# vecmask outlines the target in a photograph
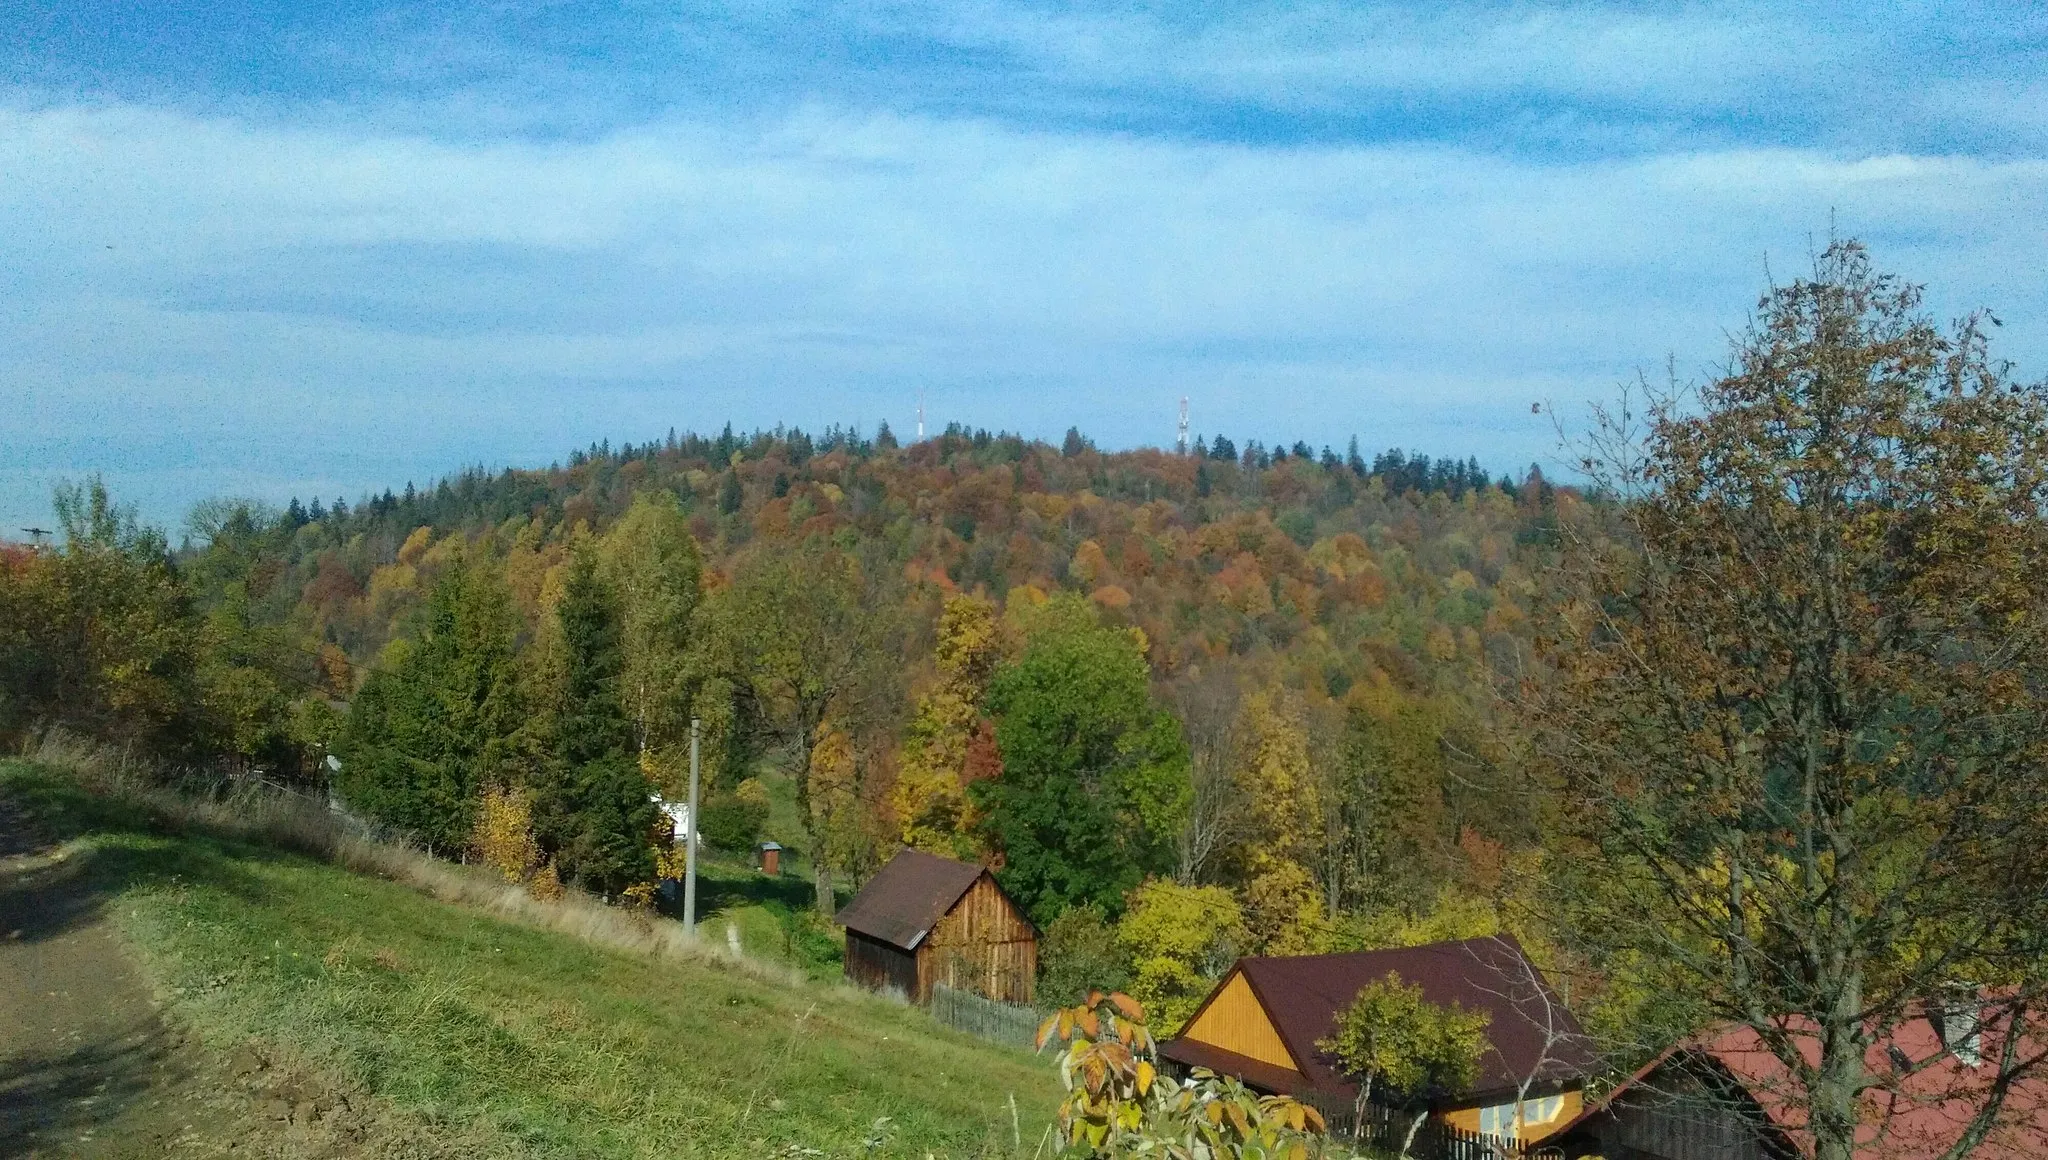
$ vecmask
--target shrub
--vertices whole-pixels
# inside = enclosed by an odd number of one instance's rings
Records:
[[[554,862],[550,860],[543,865],[527,884],[528,893],[537,900],[544,902],[557,902],[565,897],[566,889],[561,880]]]
[[[763,906],[776,920],[781,934],[783,958],[792,964],[805,969],[838,965],[843,960],[843,942],[827,920],[808,907],[793,908],[778,901],[768,901]]]
[[[1092,990],[1121,991],[1130,984],[1130,963],[1117,942],[1116,930],[1093,905],[1084,904],[1065,911],[1046,926],[1039,947],[1040,969],[1039,992],[1043,1000],[1062,1005],[1079,1001]]]
[[[541,851],[533,835],[530,800],[523,791],[510,788],[490,788],[479,797],[470,848],[482,863],[498,873],[510,884],[525,881],[537,870],[542,860]]]
[[[699,831],[706,845],[729,851],[749,850],[758,842],[769,813],[769,802],[766,794],[757,781],[748,778],[732,794],[715,796],[702,805]]]

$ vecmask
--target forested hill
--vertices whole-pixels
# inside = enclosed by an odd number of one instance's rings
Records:
[[[403,632],[452,536],[480,542],[506,558],[530,622],[540,615],[538,573],[557,566],[579,532],[604,533],[641,491],[673,492],[713,573],[752,543],[825,536],[900,566],[910,599],[935,613],[939,594],[980,590],[998,601],[1018,586],[1086,593],[1113,619],[1143,627],[1153,644],[1150,660],[1163,678],[1205,658],[1250,657],[1279,663],[1302,686],[1338,697],[1357,681],[1383,678],[1413,691],[1438,687],[1443,669],[1479,657],[1488,637],[1512,630],[1554,518],[1554,490],[1539,477],[1491,482],[1475,461],[1381,452],[1371,460],[1296,443],[1290,450],[1222,439],[1187,457],[1150,449],[1104,454],[1073,434],[1063,447],[955,427],[928,441],[900,448],[884,427],[875,440],[840,431],[676,436],[639,445],[596,445],[547,470],[466,471],[421,491],[410,485],[356,502],[294,502],[283,512],[226,500],[201,506],[182,554],[194,576],[215,588],[245,573],[259,619],[294,625],[308,650],[330,645],[360,667]]]
[[[176,551],[89,481],[56,496],[61,543],[0,548],[0,747],[61,730],[185,772],[303,776],[438,855],[475,857],[545,898],[573,885],[648,908],[679,860],[660,802],[685,782],[701,721],[707,796],[693,819],[707,846],[741,858],[767,836],[811,882],[817,915],[782,926],[785,945],[835,946],[822,916],[905,846],[984,863],[1039,929],[1039,998],[1125,987],[1171,1034],[1240,955],[1287,955],[1512,933],[1626,1073],[1700,1029],[1729,1024],[1774,1045],[1811,1088],[1790,1107],[1846,1157],[1859,1137],[1871,1046],[1939,1009],[2018,1035],[2048,994],[2048,863],[2041,858],[2048,549],[2048,387],[2014,382],[1971,317],[1946,334],[1919,314],[1919,290],[1873,271],[1860,245],[1835,242],[1807,278],[1769,292],[1726,377],[1599,420],[1584,476],[1633,495],[1626,504],[1525,478],[1493,482],[1471,462],[1210,442],[1196,454],[1096,451],[1075,431],[1059,447],[956,429],[913,445],[789,432],[597,449],[549,471],[474,474],[349,505],[201,504]],[[1976,1133],[2048,1054],[2011,1051],[1952,1098],[1983,1102]],[[1347,1041],[1384,1018],[1411,1043],[1448,1041],[1436,1014],[1411,1028],[1392,992],[1343,1016]]]

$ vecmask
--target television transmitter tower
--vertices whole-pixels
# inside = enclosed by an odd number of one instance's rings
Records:
[[[1189,400],[1184,395],[1180,401],[1178,421],[1177,440],[1177,450],[1179,454],[1185,456],[1189,451],[1190,426],[1189,421]]]
[[[923,442],[925,438],[924,393],[920,390],[917,396],[916,427],[916,442]]]

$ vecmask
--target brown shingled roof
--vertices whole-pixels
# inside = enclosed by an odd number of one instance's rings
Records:
[[[1247,1084],[1269,1093],[1301,1097],[1311,1094],[1311,1084],[1301,1073],[1235,1053],[1213,1045],[1183,1037],[1168,1041],[1158,1049],[1161,1056],[1193,1068],[1206,1068],[1215,1072],[1234,1076]]]
[[[1315,1045],[1332,1034],[1337,1013],[1349,1006],[1361,988],[1393,972],[1406,984],[1420,987],[1429,1003],[1487,1010],[1491,1020],[1485,1031],[1489,1044],[1470,1096],[1478,1098],[1515,1088],[1531,1071],[1538,1072],[1536,1090],[1554,1090],[1584,1076],[1596,1062],[1591,1041],[1511,937],[1502,936],[1375,951],[1305,956],[1243,958],[1237,964],[1287,1047],[1316,1089],[1348,1093],[1355,1087]],[[1546,1024],[1565,1038],[1544,1051]]]
[[[841,925],[907,951],[914,951],[935,924],[965,893],[986,870],[982,867],[906,848],[869,880],[834,920]]]

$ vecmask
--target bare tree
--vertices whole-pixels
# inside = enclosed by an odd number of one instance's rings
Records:
[[[1169,696],[1185,732],[1190,747],[1193,794],[1187,820],[1177,837],[1175,881],[1189,885],[1201,882],[1205,867],[1240,835],[1245,815],[1242,792],[1235,775],[1242,740],[1239,720],[1243,691],[1238,673],[1229,666],[1213,666],[1170,687]]]
[[[1495,996],[1536,1034],[1538,1049],[1524,1073],[1518,1077],[1514,1101],[1516,1124],[1524,1122],[1531,1089],[1585,1078],[1600,1056],[1599,1045],[1582,1027],[1533,962],[1515,942],[1500,936],[1467,943],[1466,952],[1480,968],[1471,974],[1476,989]]]

